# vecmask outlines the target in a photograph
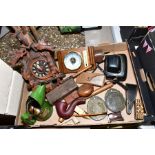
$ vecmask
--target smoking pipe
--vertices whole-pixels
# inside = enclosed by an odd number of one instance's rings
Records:
[[[60,117],[64,119],[66,119],[70,118],[73,114],[76,106],[78,105],[85,104],[86,98],[84,97],[80,97],[78,98],[73,101],[69,105],[64,101],[59,101],[55,102],[55,105],[57,113],[59,116]]]

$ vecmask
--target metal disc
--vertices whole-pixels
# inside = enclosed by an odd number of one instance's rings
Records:
[[[90,98],[87,104],[87,112],[90,114],[99,114],[107,112],[107,111],[104,100],[101,98],[97,96],[94,96]],[[107,116],[105,115],[101,115],[97,116],[91,116],[90,118],[96,121],[98,121],[103,119]]]
[[[105,95],[105,102],[106,106],[110,111],[114,112],[118,112],[122,111],[125,107],[125,100],[121,92],[115,89],[110,89],[110,91],[109,89]]]

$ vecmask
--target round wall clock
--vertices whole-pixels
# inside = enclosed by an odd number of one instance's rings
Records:
[[[80,54],[75,52],[69,52],[69,53],[65,55],[64,60],[64,64],[67,69],[71,70],[75,70],[79,68],[81,66],[82,62],[82,58]]]
[[[50,70],[49,65],[47,61],[48,60],[42,59],[37,59],[33,61],[32,60],[31,69],[32,73],[36,78],[43,79],[48,78],[50,75]]]
[[[61,83],[62,79],[64,76],[64,74],[60,73],[56,65],[54,60],[50,54],[49,52],[41,52],[43,53],[37,52],[39,53],[35,52],[31,51],[32,52],[28,52],[28,54],[24,57],[22,61],[23,65],[22,71],[22,75],[25,80],[28,81],[28,87],[29,89],[33,89],[35,87],[39,84],[42,83],[46,84],[47,92],[51,90]]]

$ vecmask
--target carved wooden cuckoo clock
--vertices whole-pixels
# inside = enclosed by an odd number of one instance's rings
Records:
[[[31,89],[38,85],[38,84],[42,83],[46,84],[47,91],[49,91],[53,89],[55,87],[61,83],[62,79],[64,76],[64,74],[60,73],[56,65],[54,60],[51,56],[49,52],[35,52],[31,51],[26,53],[28,54],[23,58],[22,63],[23,64],[22,71],[23,78],[29,83],[28,88]]]

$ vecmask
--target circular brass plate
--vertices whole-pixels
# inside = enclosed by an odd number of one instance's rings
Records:
[[[114,112],[118,112],[122,111],[125,107],[125,100],[121,92],[115,89],[110,89],[110,91],[109,89],[105,95],[105,102],[106,106],[110,111]]]
[[[99,114],[107,112],[107,111],[104,100],[101,98],[97,96],[94,96],[90,98],[87,104],[87,112],[90,114]],[[96,121],[99,121],[105,118],[107,116],[105,115],[101,115],[97,116],[91,116],[90,118]]]

